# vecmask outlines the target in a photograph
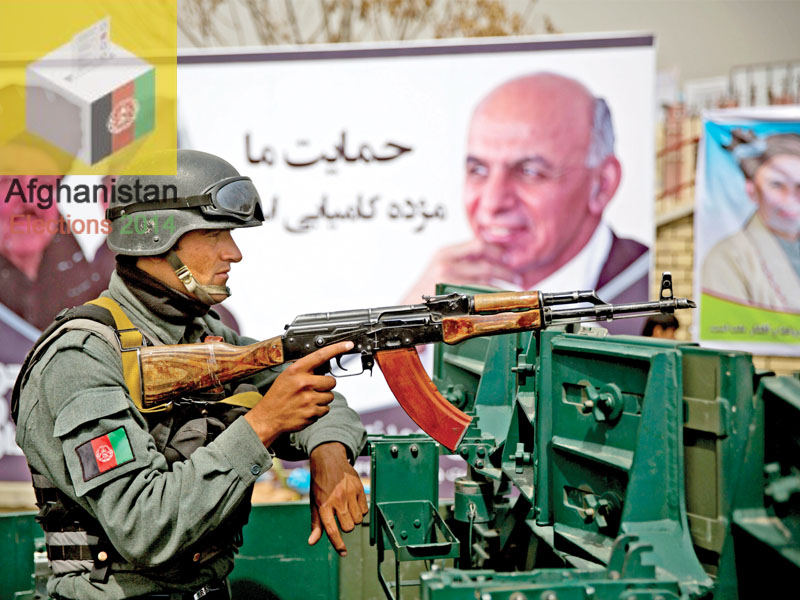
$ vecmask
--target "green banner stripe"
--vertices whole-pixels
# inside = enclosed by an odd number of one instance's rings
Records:
[[[700,340],[719,341],[800,344],[800,314],[786,313],[740,304],[705,294],[701,295]]]
[[[133,460],[133,455],[127,435],[123,427],[120,427],[115,430],[107,434],[113,449],[116,457],[117,465]]]
[[[151,69],[137,78],[134,85],[135,89],[134,96],[138,103],[139,107],[139,111],[136,119],[134,137],[137,139],[153,130],[155,125],[155,69]]]

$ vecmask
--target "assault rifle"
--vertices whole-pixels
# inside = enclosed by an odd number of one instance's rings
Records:
[[[659,301],[613,305],[603,302],[593,290],[552,293],[535,291],[487,293],[471,295],[457,293],[426,297],[421,304],[299,315],[283,334],[258,343],[238,347],[216,341],[184,345],[144,347],[139,349],[142,378],[142,403],[145,408],[158,406],[184,394],[218,388],[221,384],[251,375],[264,369],[298,359],[327,345],[343,341],[353,341],[355,346],[348,354],[359,354],[363,369],[371,371],[376,360],[400,405],[423,430],[448,449],[455,450],[472,419],[451,404],[439,393],[421,365],[415,346],[437,342],[455,344],[470,338],[542,329],[554,324],[602,321],[663,313],[697,306],[690,299],[673,297],[671,274],[663,273]],[[563,307],[574,304],[589,304],[583,307]]]

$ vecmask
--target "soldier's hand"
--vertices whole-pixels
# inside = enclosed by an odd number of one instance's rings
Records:
[[[418,279],[404,299],[405,304],[419,303],[422,295],[430,295],[435,293],[435,285],[440,282],[459,284],[469,284],[488,285],[494,280],[514,281],[514,273],[502,263],[502,250],[494,246],[489,246],[477,239],[468,242],[442,248],[434,254],[423,273]]]
[[[366,498],[360,478],[348,461],[345,447],[337,441],[316,446],[310,456],[311,480],[311,497],[310,502],[312,531],[308,540],[309,545],[315,545],[322,536],[323,526],[334,549],[343,557],[347,554],[344,542],[337,526],[337,519],[342,531],[348,532],[353,530],[356,524],[360,524],[368,510]]]
[[[348,341],[330,345],[320,349],[296,361],[280,374],[258,404],[244,416],[266,446],[271,445],[280,434],[301,430],[329,412],[329,405],[333,399],[332,389],[337,385],[334,377],[315,375],[312,370],[353,347],[353,342]]]

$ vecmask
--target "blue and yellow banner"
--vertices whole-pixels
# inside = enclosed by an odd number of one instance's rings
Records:
[[[759,354],[800,355],[800,106],[783,106],[758,109],[734,109],[709,113],[704,120],[697,175],[695,233],[695,278],[701,297],[698,340],[711,346],[744,350]]]

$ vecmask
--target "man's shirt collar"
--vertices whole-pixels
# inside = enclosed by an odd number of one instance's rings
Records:
[[[580,289],[594,289],[611,248],[613,240],[613,235],[608,225],[601,221],[586,244],[577,255],[555,272],[531,286],[538,290],[548,292],[559,292]],[[491,284],[502,289],[515,290],[521,290],[519,285],[503,281],[495,281]]]

